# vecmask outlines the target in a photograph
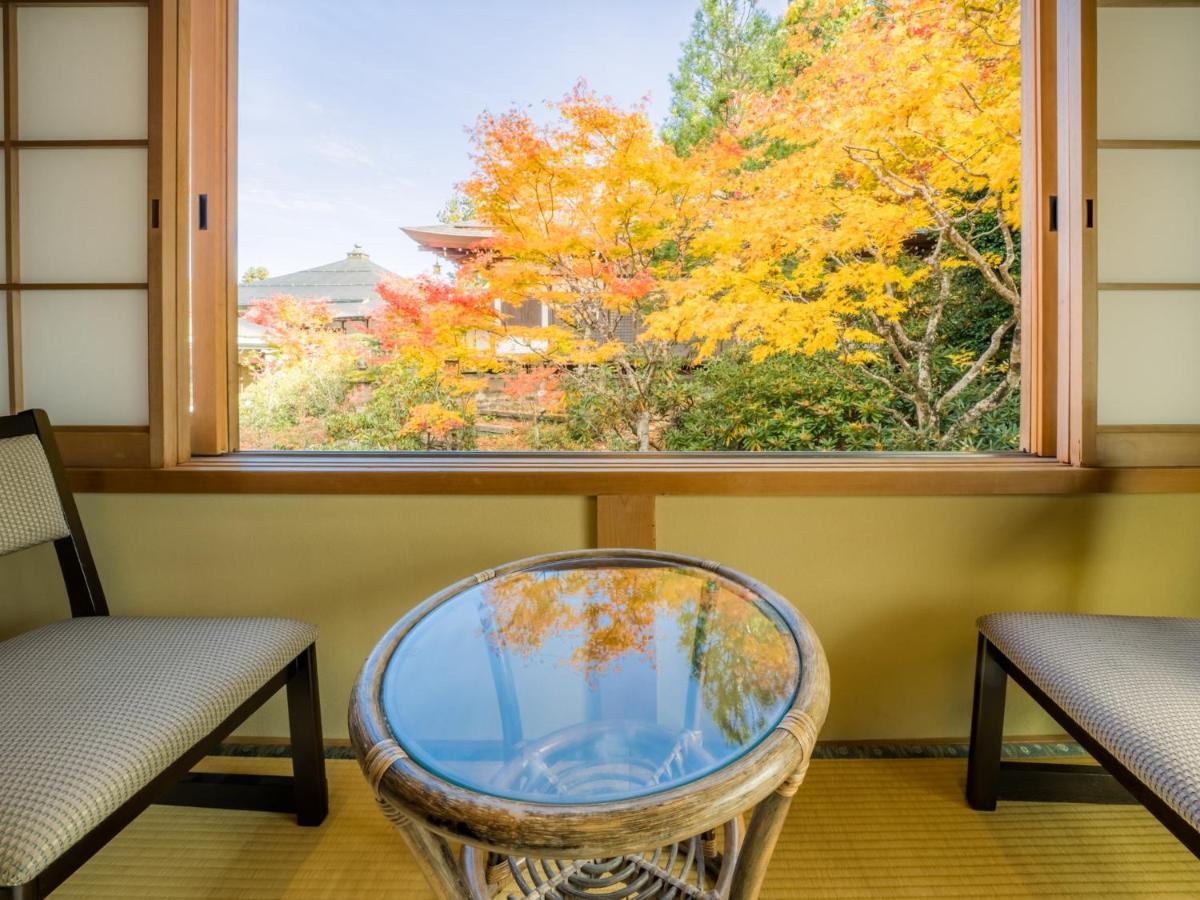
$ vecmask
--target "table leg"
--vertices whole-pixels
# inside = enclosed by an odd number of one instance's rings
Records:
[[[802,782],[807,770],[807,761],[774,792],[760,802],[755,809],[738,857],[728,900],[757,900],[778,838],[784,824],[793,797]]]
[[[388,820],[397,828],[411,852],[417,864],[438,900],[462,900],[470,895],[459,857],[451,849],[447,841],[439,835],[425,828],[381,800],[380,806]]]

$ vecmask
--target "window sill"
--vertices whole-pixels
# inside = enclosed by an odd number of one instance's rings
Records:
[[[1052,460],[1018,454],[847,454],[834,457],[817,454],[662,454],[649,457],[632,454],[433,454],[235,453],[228,456],[200,459],[170,469],[118,468],[79,468],[71,470],[72,487],[78,492],[149,493],[553,495],[634,495],[821,496],[925,496],[1019,494],[1050,495],[1096,493],[1200,493],[1200,468],[1073,468]]]

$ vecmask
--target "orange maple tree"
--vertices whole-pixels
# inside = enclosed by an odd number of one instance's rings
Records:
[[[642,107],[625,111],[581,85],[552,107],[552,121],[542,125],[524,110],[480,117],[474,131],[475,171],[462,187],[480,217],[497,230],[484,255],[467,266],[463,277],[485,281],[495,296],[514,302],[539,302],[553,310],[553,324],[535,327],[507,326],[508,337],[522,345],[528,354],[570,379],[598,365],[609,368],[622,390],[616,427],[640,450],[654,449],[654,392],[656,381],[675,366],[676,355],[670,335],[633,341],[648,316],[669,303],[666,283],[680,276],[690,243],[703,223],[705,183],[700,170],[679,157],[657,134]]]
[[[379,341],[381,376],[386,379],[390,370],[399,370],[422,381],[430,397],[409,407],[399,433],[420,437],[427,449],[455,445],[454,436],[466,428],[475,411],[475,397],[486,385],[486,374],[503,369],[503,363],[493,351],[494,336],[501,324],[488,292],[472,288],[464,278],[457,281],[425,277],[413,280],[386,277],[375,289],[385,305],[381,313],[372,320],[371,333]]]

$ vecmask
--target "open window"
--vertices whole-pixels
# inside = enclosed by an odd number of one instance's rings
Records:
[[[1033,365],[1022,285],[1021,148],[1022,114],[1021,4],[1015,0],[968,6],[908,0],[884,6],[724,0],[692,10],[617,3],[603,9],[524,2],[459,14],[392,4],[349,22],[344,10],[315,3],[286,19],[272,0],[241,0],[239,57],[238,406],[242,450],[739,451],[1020,451],[1022,365]],[[454,63],[423,50],[452,29],[458,49]],[[552,32],[562,49],[527,67]]]
[[[389,54],[356,53],[321,80],[296,46],[320,46],[335,8],[234,0],[149,0],[139,3],[4,3],[3,405],[44,405],[59,427],[69,464],[94,470],[94,485],[157,483],[104,472],[167,469],[212,485],[269,471],[295,487],[310,469],[338,466],[336,455],[277,455],[282,449],[388,451],[353,462],[357,479],[399,478],[413,490],[430,468],[462,489],[517,489],[497,473],[584,493],[703,489],[809,490],[840,474],[874,490],[902,471],[931,473],[941,491],[994,485],[1001,469],[1011,490],[1116,483],[1087,466],[1174,466],[1176,489],[1197,457],[1194,231],[1188,196],[1197,172],[1189,44],[1199,16],[1180,4],[1008,2],[969,7],[916,0],[858,8],[738,2],[740,36],[773,47],[775,67],[722,98],[669,91],[703,81],[703,39],[680,59],[692,23],[676,22],[680,40],[636,53],[657,68],[661,102],[621,95],[590,62],[618,28],[569,29],[552,16],[537,27],[562,30],[559,72],[503,64],[521,57],[521,5],[494,11],[495,21],[464,23],[462,63],[431,71]],[[411,84],[454,122],[455,162],[423,207],[399,209],[407,184],[400,176],[371,211],[416,267],[316,222],[317,248],[277,261],[252,248],[269,223],[246,204],[263,169],[302,151],[350,166],[375,162],[357,146],[355,104],[373,95],[366,57],[388,58],[386,77]],[[892,77],[890,107],[843,95],[841,68],[908,53],[919,84]],[[358,21],[361,36],[406,34],[415,59],[448,13],[388,6],[373,14],[413,17],[402,24]],[[295,388],[285,343],[332,357],[333,376]],[[321,96],[327,80],[343,105],[315,117],[330,134],[296,131],[296,95]],[[294,221],[319,220],[322,204],[281,203]],[[436,181],[419,155],[390,174]],[[303,392],[321,394],[322,414],[292,415]],[[463,81],[498,89],[459,100],[445,86]],[[553,193],[561,207],[538,223],[537,198]],[[955,116],[973,127],[963,147],[953,145]],[[282,89],[278,116],[265,121],[261,105]],[[1044,460],[1082,466],[1069,476],[1038,465]],[[433,130],[429,117],[410,116],[403,129]],[[263,128],[274,128],[276,156],[263,152]],[[613,238],[613,208],[632,227]],[[339,279],[367,297],[327,291]],[[945,110],[952,80],[961,109]],[[509,68],[534,80],[506,83]]]

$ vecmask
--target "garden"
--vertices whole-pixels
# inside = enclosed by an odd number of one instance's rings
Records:
[[[732,451],[992,451],[1018,448],[1020,374],[1020,58],[1018,0],[975,3],[932,0],[797,0],[780,19],[767,15],[751,0],[702,0],[673,78],[671,116],[656,124],[643,106],[624,108],[580,82],[543,111],[482,112],[472,127],[472,165],[443,212],[443,220],[481,222],[493,235],[447,274],[380,282],[381,312],[361,327],[336,328],[328,305],[281,296],[257,303],[245,316],[264,329],[266,348],[242,354],[241,443],[244,449]],[[530,302],[545,309],[539,324],[519,324],[509,310]]]

